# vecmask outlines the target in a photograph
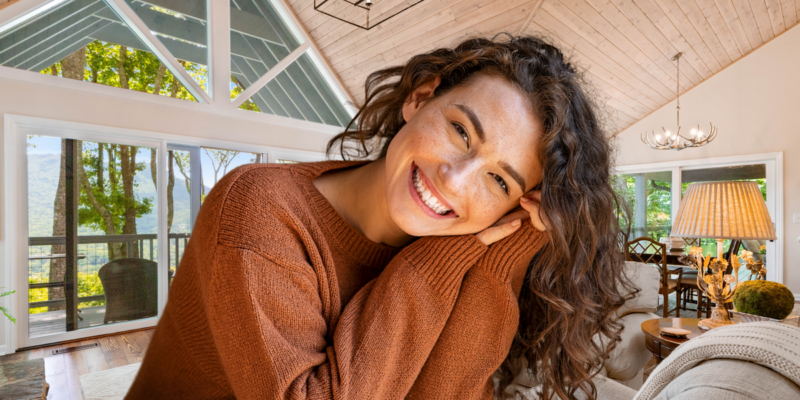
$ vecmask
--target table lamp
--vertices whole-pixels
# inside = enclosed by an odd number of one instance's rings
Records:
[[[708,256],[703,262],[701,253],[698,258],[698,285],[716,304],[711,318],[701,321],[698,325],[708,329],[724,325],[731,324],[727,311],[722,304],[731,301],[738,279],[738,273],[723,276],[728,264],[723,257],[723,240],[776,240],[775,228],[770,217],[760,189],[756,182],[738,181],[694,183],[688,186],[681,202],[670,236],[674,237],[707,238],[715,239],[717,243],[717,258],[713,263]],[[734,267],[738,270],[738,257],[731,256]],[[707,268],[711,268],[713,272],[706,274]]]

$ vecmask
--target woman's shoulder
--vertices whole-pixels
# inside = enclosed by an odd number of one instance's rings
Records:
[[[235,242],[255,242],[273,241],[282,237],[281,242],[289,237],[304,236],[301,232],[311,229],[318,225],[315,209],[319,194],[313,186],[313,179],[327,171],[340,168],[346,168],[354,163],[338,161],[326,161],[322,162],[297,164],[250,164],[238,167],[227,174],[217,183],[204,201],[201,212],[214,221],[221,241],[226,238]]]

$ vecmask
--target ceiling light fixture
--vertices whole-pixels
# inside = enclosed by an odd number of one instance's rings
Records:
[[[365,30],[369,30],[395,16],[422,2],[425,0],[410,1],[412,2],[403,8],[404,3],[408,3],[409,0],[400,1],[396,0],[382,0],[379,2],[376,0],[314,0],[314,7],[315,10],[338,20]],[[355,7],[355,9],[347,6],[348,5]]]
[[[654,132],[646,132],[641,134],[641,140],[651,148],[661,150],[681,150],[686,148],[699,147],[709,143],[715,139],[717,134],[717,128],[709,123],[710,128],[707,135],[701,131],[699,125],[691,130],[691,137],[687,137],[680,134],[681,127],[680,124],[680,59],[683,53],[678,53],[672,59],[672,61],[677,61],[677,87],[676,91],[677,99],[677,104],[676,108],[677,114],[677,130],[674,134],[662,127],[664,134],[664,141],[661,135]]]

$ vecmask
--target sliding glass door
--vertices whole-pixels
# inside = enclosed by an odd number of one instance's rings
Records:
[[[43,136],[28,136],[27,148],[28,226],[28,338],[36,338],[110,324],[139,320],[156,316],[158,311],[158,189],[157,180],[158,152],[156,147],[137,146],[118,143]]]

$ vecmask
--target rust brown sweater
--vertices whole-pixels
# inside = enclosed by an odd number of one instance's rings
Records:
[[[167,303],[138,374],[125,399],[314,399],[491,398],[490,377],[507,353],[518,323],[518,309],[509,274],[514,265],[540,248],[544,238],[525,223],[518,233],[487,248],[473,236],[422,238],[401,250],[371,242],[347,224],[313,185],[312,179],[331,169],[351,167],[357,163],[325,162],[297,165],[258,164],[240,167],[225,176],[206,198],[172,286]]]

